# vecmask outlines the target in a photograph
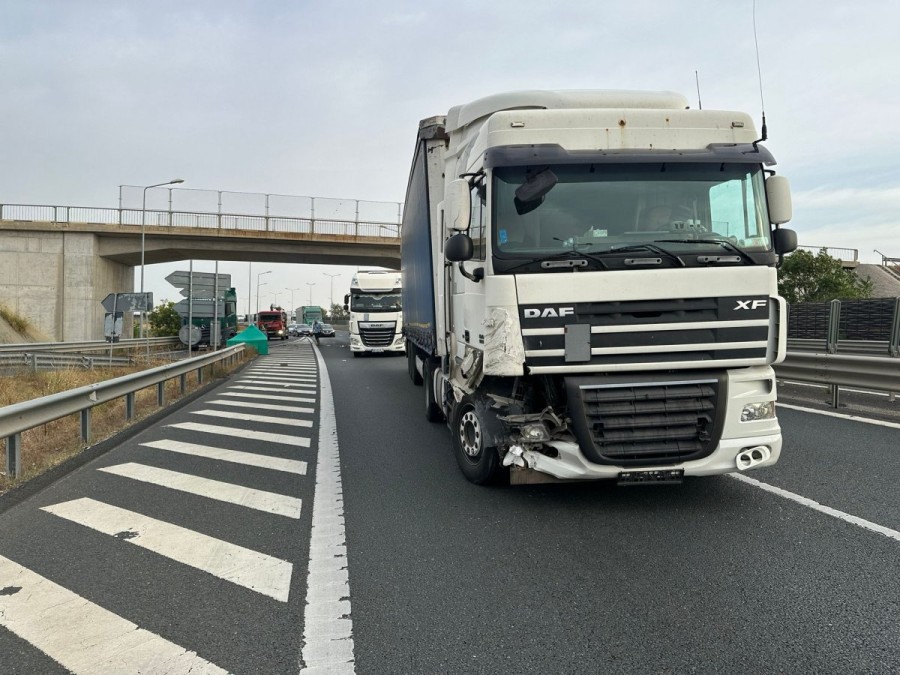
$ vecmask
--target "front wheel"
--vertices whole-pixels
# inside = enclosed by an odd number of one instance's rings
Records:
[[[496,448],[486,445],[486,429],[484,421],[484,407],[476,405],[470,397],[465,396],[459,403],[455,404],[452,411],[450,428],[453,439],[454,453],[461,471],[470,482],[480,485],[498,482],[501,475],[500,459]]]

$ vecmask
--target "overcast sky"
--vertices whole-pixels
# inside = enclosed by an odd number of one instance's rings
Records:
[[[186,188],[402,202],[418,121],[480,96],[517,89],[638,89],[679,91],[697,105],[696,70],[703,107],[747,111],[759,122],[761,107],[750,0],[571,0],[556,3],[512,0],[438,2],[166,1],[148,3],[77,0],[0,0],[0,203],[117,206],[120,185],[148,185],[181,176]],[[880,0],[833,3],[820,0],[757,0],[756,15],[770,148],[794,190],[794,226],[802,244],[857,248],[864,263],[881,259],[873,250],[900,258],[900,136],[896,128],[900,119],[900,1]],[[331,273],[335,298],[344,295],[354,268],[259,264],[255,272],[272,269],[260,291],[262,305],[277,301],[297,305],[312,302],[327,306]],[[147,267],[145,284],[158,301],[180,297],[163,277],[186,263]],[[221,263],[220,272],[232,273],[243,310],[249,280],[247,263]],[[199,261],[194,270],[212,270],[213,262]],[[139,190],[130,204],[140,207]]]

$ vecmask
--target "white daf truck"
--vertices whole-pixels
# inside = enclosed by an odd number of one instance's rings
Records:
[[[351,282],[350,293],[344,296],[344,309],[350,313],[349,329],[350,335],[350,348],[355,358],[365,353],[402,353],[405,349],[405,342],[402,334],[401,289],[401,276],[397,271],[378,270],[356,271]]]
[[[424,411],[429,421],[447,420],[459,467],[469,480],[482,485],[508,476],[511,482],[613,478],[623,484],[677,482],[685,476],[713,475],[768,466],[778,461],[783,439],[775,413],[776,383],[772,366],[786,356],[786,305],[777,293],[776,266],[781,256],[796,248],[796,233],[779,226],[791,219],[788,181],[771,170],[774,160],[747,113],[690,109],[684,96],[669,92],[593,91],[522,91],[487,97],[421,121],[410,173],[401,232],[404,330],[410,378],[424,387]]]

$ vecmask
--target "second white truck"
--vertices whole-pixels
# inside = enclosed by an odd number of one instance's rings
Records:
[[[357,271],[352,278],[350,292],[344,296],[344,309],[350,313],[349,322],[350,348],[355,358],[367,353],[401,353],[405,351],[405,342],[402,335],[401,275],[397,272],[377,270]]]

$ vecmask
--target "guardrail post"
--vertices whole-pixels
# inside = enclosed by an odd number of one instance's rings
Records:
[[[14,434],[6,438],[6,471],[7,475],[13,478],[17,478],[21,470],[20,452],[21,442],[21,434]]]
[[[125,395],[125,415],[127,420],[133,419],[135,415],[135,394],[136,393],[132,392]]]
[[[830,302],[828,332],[826,340],[826,351],[830,354],[835,354],[838,349],[841,301],[836,299]],[[839,408],[840,388],[838,385],[832,385],[831,389],[832,397],[832,407]]]
[[[889,354],[894,357],[900,356],[900,296],[895,299],[893,318],[889,346]]]
[[[157,405],[162,408],[165,404],[165,381],[157,383]]]
[[[197,369],[197,382],[200,386],[203,382],[203,368],[202,366]]]
[[[179,376],[180,384],[180,393],[182,396],[186,393],[187,379],[186,373]]]
[[[92,408],[87,408],[82,410],[80,415],[81,419],[81,439],[86,444],[90,444],[91,432],[91,416]]]

